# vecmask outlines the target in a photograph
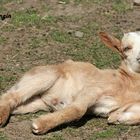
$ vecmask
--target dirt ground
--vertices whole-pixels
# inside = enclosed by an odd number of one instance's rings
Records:
[[[120,58],[118,55],[107,48],[101,43],[98,37],[98,31],[107,31],[121,38],[124,32],[140,30],[140,6],[134,6],[131,0],[29,0],[0,0],[0,15],[9,14],[12,16],[4,20],[0,20],[0,94],[4,93],[9,87],[13,85],[22,74],[34,66],[50,64],[61,62],[67,59],[71,59],[79,61],[88,61],[100,68],[117,68],[120,62]],[[0,129],[0,140],[24,140],[28,139],[33,140],[92,140],[100,139],[113,140],[125,140],[129,139],[138,140],[140,139],[140,126],[108,125],[106,119],[98,118],[94,116],[84,116],[81,120],[60,126],[47,134],[40,136],[33,135],[30,128],[31,120],[37,117],[45,112],[40,112],[35,114],[19,115],[11,117],[9,122],[5,127]]]

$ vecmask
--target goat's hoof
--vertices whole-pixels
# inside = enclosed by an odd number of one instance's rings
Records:
[[[115,114],[113,114],[109,116],[108,120],[108,124],[120,124],[119,118],[120,117]]]
[[[108,119],[108,122],[106,123],[114,125],[112,124],[116,125],[114,124],[119,124],[121,123],[117,120],[112,120]]]
[[[32,128],[32,132],[35,134],[43,134],[47,132],[51,129],[55,127],[56,125],[57,127],[56,122],[57,121],[52,121],[56,119],[53,119],[51,115],[46,115],[48,116],[44,115],[46,116],[42,116],[34,120],[33,119]]]
[[[46,133],[48,131],[43,127],[44,126],[40,124],[42,123],[40,123],[36,121],[32,123],[32,131],[34,134],[38,134],[38,135]]]
[[[0,127],[4,126],[6,123],[9,117],[10,113],[10,108],[7,106],[0,105]]]

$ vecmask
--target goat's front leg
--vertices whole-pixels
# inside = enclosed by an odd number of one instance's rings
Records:
[[[33,121],[32,125],[32,129],[33,133],[37,134],[41,134],[45,133],[49,130],[61,124],[69,122],[74,120],[79,119],[84,115],[87,109],[87,107],[86,106],[82,106],[75,104],[73,104],[59,111],[52,113],[46,114],[48,115],[43,115]]]
[[[137,102],[133,103],[127,104],[122,107],[114,112],[113,112],[109,115],[108,122],[112,124],[126,124],[131,125],[140,124],[140,103]]]
[[[8,89],[7,93],[3,94],[0,101],[0,125],[3,126],[6,122],[11,112],[19,105],[23,103],[27,100],[34,96],[39,94],[51,87],[57,79],[59,77],[58,74],[55,69],[49,66],[47,67],[43,66],[41,67],[37,67],[31,70],[24,75],[18,83],[9,90]]]

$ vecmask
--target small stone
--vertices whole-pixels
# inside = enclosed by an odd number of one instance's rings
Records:
[[[57,3],[62,4],[66,4],[66,2],[64,1],[60,1]]]
[[[84,33],[80,31],[76,31],[75,34],[76,37],[82,38],[84,34]]]
[[[140,6],[140,0],[134,0],[134,5],[139,6]]]

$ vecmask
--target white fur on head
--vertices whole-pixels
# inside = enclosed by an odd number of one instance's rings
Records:
[[[129,69],[133,72],[140,72],[140,32],[131,32],[124,34],[124,37],[122,38],[122,42],[121,47],[123,51],[123,52],[126,56],[126,57],[125,61]]]

